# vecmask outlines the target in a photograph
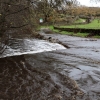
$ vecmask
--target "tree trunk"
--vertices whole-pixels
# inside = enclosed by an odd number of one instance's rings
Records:
[[[45,17],[44,20],[44,22],[48,22],[48,15],[43,16]]]

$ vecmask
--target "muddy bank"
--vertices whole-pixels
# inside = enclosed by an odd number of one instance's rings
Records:
[[[79,89],[75,81],[69,78],[69,77],[62,74],[55,70],[51,67],[45,62],[45,66],[43,66],[44,64],[39,63],[41,64],[36,65],[37,61],[35,61],[35,58],[33,64],[30,65],[29,61],[28,61],[30,57],[35,57],[35,55],[32,56],[30,55],[26,57],[22,56],[18,56],[5,58],[1,58],[0,61],[0,100],[76,100],[73,98],[78,97],[80,97],[81,96],[83,92]]]

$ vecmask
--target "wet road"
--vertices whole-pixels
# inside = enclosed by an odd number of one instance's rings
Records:
[[[100,100],[100,44],[99,46],[100,40],[94,39],[85,38],[73,37],[64,35],[54,34],[44,34],[41,30],[41,33],[39,33],[43,35],[47,38],[51,37],[60,41],[65,45],[67,45],[70,47],[69,49],[50,52],[46,52],[42,53],[25,55],[5,58],[4,59],[0,59],[0,95],[0,100],[87,100]],[[78,97],[80,96],[77,96],[82,94],[81,89],[85,93],[83,97]]]

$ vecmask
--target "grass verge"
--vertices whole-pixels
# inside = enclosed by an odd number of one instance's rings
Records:
[[[77,33],[64,31],[60,31],[56,29],[53,28],[53,26],[41,26],[41,28],[49,28],[52,32],[61,34],[66,35],[72,36],[83,37],[88,37],[86,36],[90,33]]]
[[[39,28],[49,28],[52,32],[57,33],[64,35],[74,36],[79,37],[86,37],[90,34],[88,33],[78,33],[80,32],[77,33],[64,31],[60,31],[56,29],[54,29],[52,25],[48,26],[42,26]],[[100,40],[100,36],[96,35],[97,36],[92,36],[92,38],[99,38]]]
[[[59,26],[62,28],[79,28],[92,29],[100,29],[100,22],[96,19],[94,20],[90,23],[81,25],[75,25],[63,26]]]

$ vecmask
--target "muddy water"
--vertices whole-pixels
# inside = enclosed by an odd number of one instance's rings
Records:
[[[42,31],[41,34],[45,36],[47,38],[51,37],[57,39],[63,43],[64,45],[68,45],[70,47],[69,49],[50,52],[46,52],[37,54],[33,54],[17,56],[2,58],[0,60],[0,100],[100,100],[100,44],[99,46],[100,40],[90,39],[80,38],[61,35],[55,34],[44,34]],[[84,91],[84,96],[83,94]]]
[[[42,31],[41,34],[45,35],[45,36],[46,38],[51,37],[57,39],[63,43],[65,44],[63,45],[68,45],[70,48],[66,50],[58,51],[50,53],[54,59],[56,59],[56,61],[52,62],[53,66],[55,66],[55,70],[57,70],[61,73],[70,77],[76,81],[80,88],[84,91],[85,95],[88,95],[91,100],[99,100],[100,98],[100,39],[85,38],[75,37],[68,36],[64,35],[54,34],[46,34],[46,36]]]

